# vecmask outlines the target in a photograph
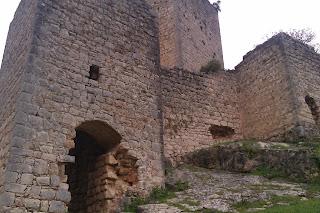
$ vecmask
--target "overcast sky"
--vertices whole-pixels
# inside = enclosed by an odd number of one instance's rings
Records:
[[[232,68],[238,64],[242,59],[242,56],[254,48],[254,46],[264,41],[266,35],[281,29],[285,30],[292,29],[310,28],[318,35],[317,42],[320,42],[320,11],[320,2],[316,0],[257,0],[221,0],[222,2],[221,6],[220,21],[225,63],[226,68]],[[5,43],[6,37],[10,23],[20,0],[0,0],[0,60],[1,62]]]

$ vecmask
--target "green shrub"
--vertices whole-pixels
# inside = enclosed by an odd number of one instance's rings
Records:
[[[297,202],[288,206],[275,206],[270,208],[263,211],[260,212],[262,213],[304,213],[302,212],[309,213],[314,213],[319,212],[320,207],[320,203],[319,199],[313,199],[315,200],[301,201]]]
[[[261,176],[265,177],[269,179],[280,178],[289,179],[289,175],[284,172],[284,171],[273,168],[270,168],[264,165],[261,165],[252,172],[253,175]]]
[[[183,182],[179,181],[177,182],[173,185],[171,185],[167,184],[166,187],[169,191],[175,192],[179,192],[187,190],[189,187],[189,186],[188,182]]]
[[[150,194],[148,198],[136,197],[131,199],[131,202],[127,203],[124,207],[124,212],[137,212],[138,208],[138,206],[155,203],[164,203],[169,199],[171,199],[175,197],[175,193],[171,190],[164,188],[160,188],[156,187],[158,188],[154,188]]]
[[[242,143],[241,150],[242,150],[248,155],[249,159],[253,159],[258,153],[259,147],[258,143],[257,143],[254,141],[243,141]]]
[[[207,73],[213,73],[218,71],[222,69],[221,63],[218,60],[214,59],[210,61],[210,63],[209,61],[207,65],[201,67],[200,72]]]
[[[237,209],[238,212],[242,213],[249,212],[248,210],[254,208],[263,208],[267,205],[271,206],[271,207],[265,210],[259,211],[257,212],[274,213],[278,213],[282,212],[284,213],[305,212],[318,212],[314,210],[319,207],[320,203],[319,200],[314,199],[307,201],[302,201],[300,197],[290,196],[272,196],[270,199],[266,200],[260,200],[252,202],[244,201],[238,203],[233,205],[233,207]],[[314,211],[301,211],[305,206],[307,210],[312,210]],[[279,203],[286,203],[287,205],[285,206],[279,205]],[[310,208],[306,206],[308,206],[309,205],[311,204]]]
[[[137,212],[138,208],[138,206],[147,204],[146,199],[139,197],[135,197],[137,198],[133,198],[130,203],[129,203],[124,206],[124,212]]]
[[[172,191],[168,189],[164,188],[155,188],[151,193],[148,199],[148,203],[163,203],[167,201],[167,200],[175,197],[175,193]]]

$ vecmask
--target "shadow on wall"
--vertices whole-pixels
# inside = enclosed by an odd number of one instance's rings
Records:
[[[209,130],[212,135],[213,139],[217,139],[224,138],[232,137],[235,133],[235,130],[232,128],[228,126],[211,125],[211,128],[210,126]]]

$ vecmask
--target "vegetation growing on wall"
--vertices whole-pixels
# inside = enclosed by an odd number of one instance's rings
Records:
[[[204,66],[201,67],[200,72],[205,73],[213,73],[218,71],[222,69],[221,63],[216,59],[213,59]]]

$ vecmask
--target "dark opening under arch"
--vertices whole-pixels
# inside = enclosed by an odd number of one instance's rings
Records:
[[[121,138],[120,134],[107,124],[101,121],[86,121],[76,128],[75,148],[71,149],[69,154],[75,157],[75,163],[66,166],[66,174],[68,178],[69,189],[71,193],[71,201],[68,207],[68,212],[72,213],[107,212],[115,212],[126,188],[138,182],[137,168],[136,163],[137,159],[128,155],[128,150],[120,147]]]
[[[308,95],[305,98],[305,102],[306,102],[312,114],[313,118],[315,122],[319,127],[320,124],[320,111],[318,106],[316,102],[313,97],[312,97]]]
[[[76,132],[82,132],[87,134],[91,136],[94,141],[100,146],[106,150],[104,151],[109,151],[119,145],[122,139],[120,134],[110,126],[106,123],[101,121],[95,120],[93,121],[86,121],[76,128]]]

